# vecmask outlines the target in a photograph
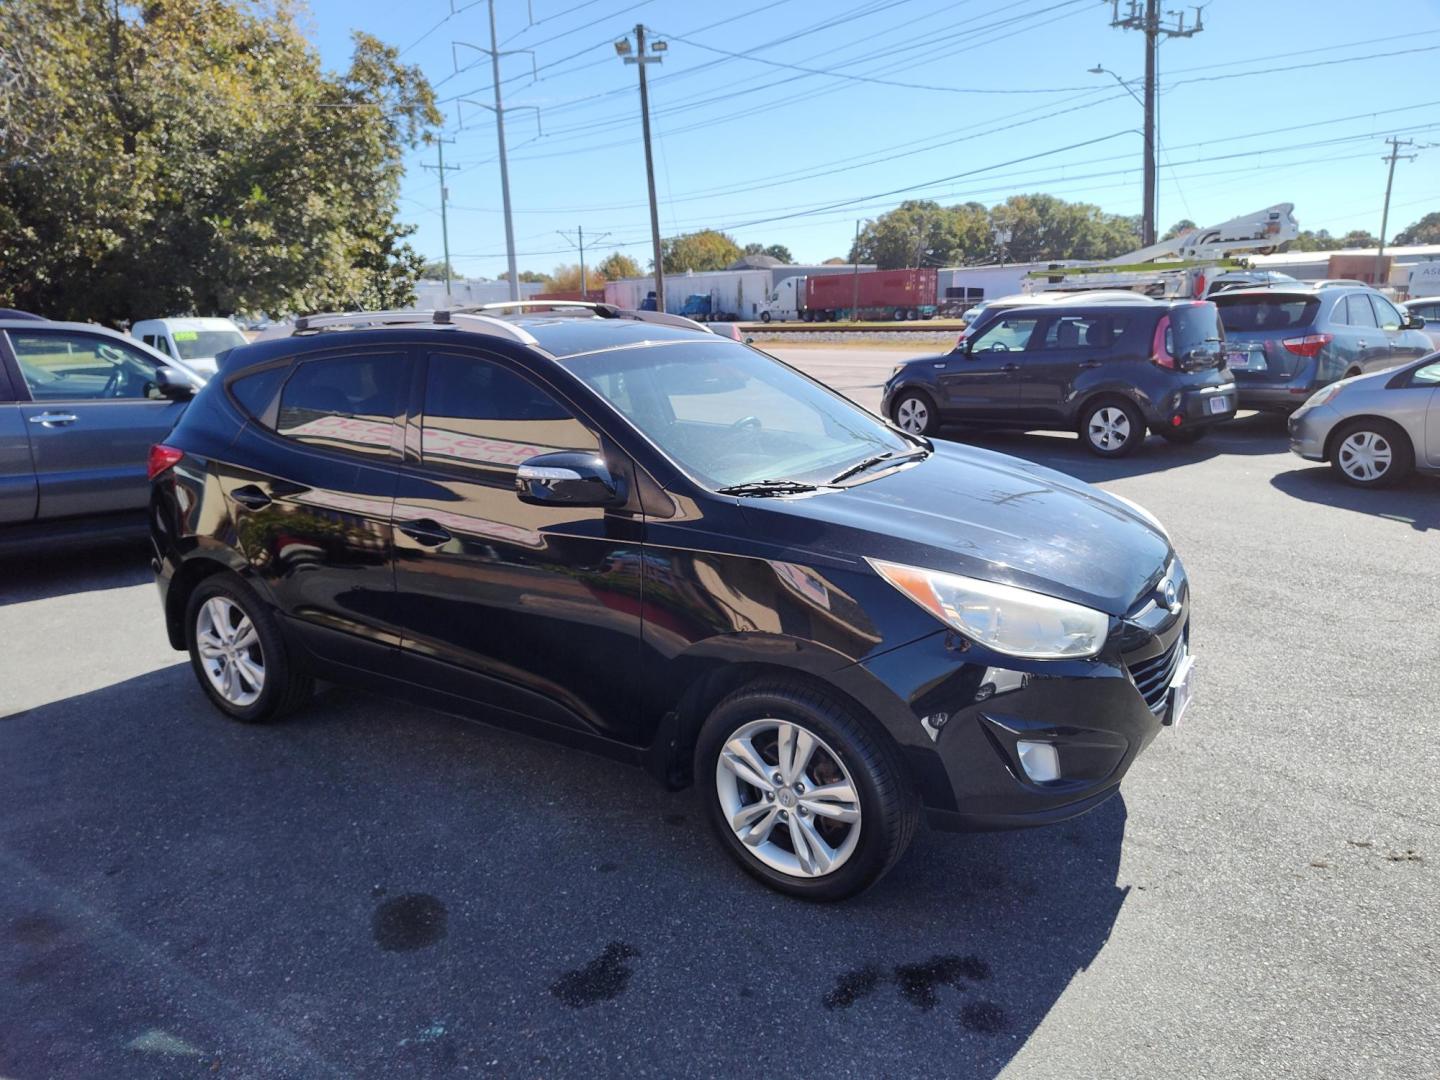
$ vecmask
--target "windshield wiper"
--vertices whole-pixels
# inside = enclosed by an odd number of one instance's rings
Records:
[[[760,496],[794,494],[804,493],[819,490],[818,485],[787,479],[763,479],[731,485],[717,489],[721,494],[739,496]]]
[[[919,449],[898,456],[895,451],[889,451],[866,458],[847,468],[831,479],[830,483],[834,484],[863,472],[880,464],[886,464],[897,463],[921,457],[928,456],[928,451]]]

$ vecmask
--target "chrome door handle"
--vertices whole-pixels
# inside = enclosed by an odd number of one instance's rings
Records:
[[[1007,363],[1001,367],[1001,371],[1007,373],[1012,373],[1018,371],[1020,367],[1017,363]]]
[[[46,412],[29,417],[29,422],[33,424],[40,424],[46,426],[64,426],[78,422],[78,417],[73,413],[56,413]]]
[[[1101,360],[1089,360],[1081,361],[1078,365],[1079,368],[1086,369],[1097,368],[1101,366]]]
[[[253,485],[245,485],[231,492],[231,498],[248,509],[257,510],[268,506],[272,501],[271,497],[257,486]]]

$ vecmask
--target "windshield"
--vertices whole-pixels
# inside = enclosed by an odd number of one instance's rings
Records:
[[[858,462],[882,454],[906,455],[917,447],[879,420],[784,365],[740,343],[717,340],[713,342],[687,342],[580,355],[559,361],[599,394],[689,474],[715,490],[772,478],[822,485]]]
[[[172,335],[180,359],[185,360],[213,358],[225,350],[246,344],[245,336],[234,330],[174,330]]]

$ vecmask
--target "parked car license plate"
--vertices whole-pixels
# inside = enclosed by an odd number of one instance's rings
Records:
[[[1249,355],[1248,350],[1227,350],[1226,355],[1226,360],[1227,366],[1233,370],[1238,369],[1248,369],[1249,363]]]
[[[1230,401],[1228,396],[1221,395],[1211,399],[1208,404],[1208,411],[1212,414],[1221,414],[1230,411]]]
[[[1168,724],[1173,727],[1178,725],[1193,696],[1193,679],[1194,661],[1187,651],[1171,680],[1170,689],[1170,704]]]

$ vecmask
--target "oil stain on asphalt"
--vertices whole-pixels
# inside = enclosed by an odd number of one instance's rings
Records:
[[[447,911],[443,903],[429,894],[416,893],[399,896],[384,902],[377,907],[373,920],[373,936],[380,948],[387,951],[411,951],[427,947],[444,938],[447,932]]]
[[[937,955],[924,962],[896,965],[890,973],[875,965],[868,965],[839,974],[834,987],[821,1001],[828,1010],[848,1008],[863,998],[870,996],[884,983],[893,982],[905,1000],[923,1011],[933,1010],[939,1001],[938,990],[943,986],[962,988],[991,979],[991,969],[987,962],[976,956]],[[967,1002],[959,1013],[960,1024],[967,1030],[981,1034],[998,1034],[1007,1028],[1007,1018],[1002,1006],[987,1000]]]
[[[551,993],[571,1008],[582,1008],[615,998],[625,991],[633,974],[633,969],[627,961],[640,955],[635,949],[623,942],[610,942],[598,957],[581,967],[564,974],[550,987]]]

